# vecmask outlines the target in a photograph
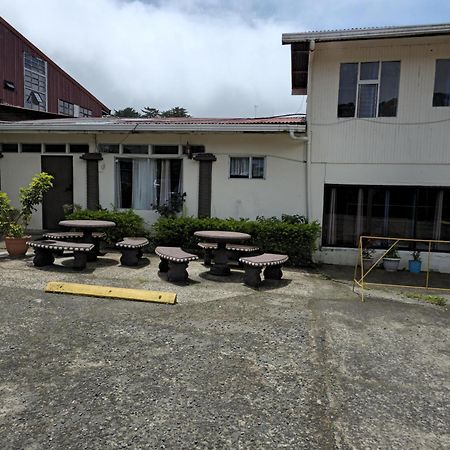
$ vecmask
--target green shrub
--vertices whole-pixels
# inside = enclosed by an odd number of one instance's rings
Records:
[[[281,220],[276,218],[266,218],[260,217],[254,221],[243,219],[238,220],[234,219],[202,218],[183,217],[179,218],[160,218],[153,226],[153,238],[156,245],[179,246],[192,251],[198,250],[197,244],[199,239],[194,236],[194,231],[205,230],[219,230],[243,232],[251,235],[252,239],[249,243],[256,245],[264,252],[285,254],[289,255],[291,264],[296,266],[311,264],[312,254],[316,247],[316,241],[320,234],[320,225],[316,222],[309,224],[300,216],[284,216]]]
[[[116,226],[112,228],[107,228],[104,230],[106,234],[106,241],[110,244],[117,242],[126,236],[146,236],[149,232],[145,228],[143,219],[132,210],[120,210],[122,211],[101,209],[97,210],[75,209],[75,211],[67,215],[67,219],[79,219],[102,220],[112,221],[116,223]]]

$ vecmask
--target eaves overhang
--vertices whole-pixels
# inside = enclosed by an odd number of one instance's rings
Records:
[[[445,24],[422,25],[406,26],[383,27],[365,28],[360,28],[337,30],[315,31],[300,33],[283,33],[282,38],[282,44],[291,44],[311,41],[320,42],[345,41],[375,39],[398,38],[425,36],[450,35],[450,24]]]
[[[168,124],[156,123],[158,124],[140,123],[116,123],[96,121],[96,123],[85,123],[81,122],[67,123],[58,123],[58,120],[52,120],[45,123],[37,123],[40,121],[28,122],[0,122],[0,133],[49,133],[53,132],[58,133],[129,133],[134,134],[154,132],[167,133],[177,133],[181,134],[192,133],[287,133],[291,131],[301,133],[306,132],[306,123],[264,124],[181,124],[174,123]]]

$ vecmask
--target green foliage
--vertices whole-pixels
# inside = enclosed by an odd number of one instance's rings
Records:
[[[418,250],[416,250],[412,252],[411,255],[414,261],[421,261],[421,252]]]
[[[126,118],[154,118],[161,117],[165,118],[176,117],[191,117],[186,109],[182,107],[177,106],[164,111],[160,111],[159,109],[148,106],[141,110],[142,114],[140,113],[132,107],[127,107],[123,109],[118,110],[114,110],[113,116],[117,117]]]
[[[392,258],[399,259],[400,257],[396,247],[395,246],[389,250],[384,256],[386,258]]]
[[[166,204],[156,206],[152,205],[153,208],[163,217],[175,217],[177,213],[181,212],[183,208],[183,204],[185,201],[186,193],[181,194],[179,193],[175,193],[171,195],[170,199]]]
[[[123,237],[144,236],[149,232],[145,228],[143,219],[132,210],[120,210],[122,211],[102,209],[96,210],[78,209],[74,209],[74,212],[67,215],[67,219],[75,220],[77,219],[104,220],[116,222],[116,227],[105,229],[106,237],[106,241],[111,244],[120,241]]]
[[[114,110],[113,116],[124,118],[139,118],[141,114],[132,107],[126,107],[126,108],[118,110]]]
[[[33,212],[37,210],[36,206],[42,203],[44,194],[52,187],[53,176],[43,172],[34,175],[28,187],[21,187],[19,191],[19,196],[21,207],[17,208],[13,207],[8,196],[5,192],[0,192],[0,232],[6,236],[15,237],[21,237],[25,234],[25,230],[29,223]]]
[[[154,108],[150,107],[146,107],[141,110],[142,112],[141,117],[144,118],[155,118],[160,116],[160,113],[159,109]]]
[[[446,300],[444,297],[433,295],[426,295],[418,293],[410,292],[409,292],[405,295],[410,298],[419,300],[434,304],[435,305],[442,306],[446,306]]]
[[[320,227],[318,223],[291,223],[287,220],[260,217],[255,221],[243,219],[194,218],[190,217],[172,218],[161,217],[153,226],[153,230],[155,245],[180,246],[186,249],[193,250],[197,249],[198,238],[194,237],[194,232],[201,230],[219,230],[243,232],[251,235],[252,239],[249,243],[256,245],[264,252],[285,254],[289,255],[291,264],[296,266],[311,264],[312,254],[316,248],[316,242],[320,234]]]
[[[190,117],[187,110],[185,108],[181,107],[174,107],[168,110],[160,112],[161,117],[167,117],[165,118],[174,117]]]

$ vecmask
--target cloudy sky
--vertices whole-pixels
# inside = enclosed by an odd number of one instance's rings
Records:
[[[303,112],[306,104],[303,96],[290,96],[290,63],[289,46],[281,46],[281,33],[288,32],[368,26],[403,25],[450,22],[450,0],[440,0],[218,0],[0,0],[0,14],[38,47],[112,109],[132,106],[138,109],[149,105],[163,110],[176,106],[183,106],[194,116],[262,116]]]

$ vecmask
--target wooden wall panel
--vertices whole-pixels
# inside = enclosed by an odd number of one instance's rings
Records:
[[[102,116],[102,110],[109,110],[88,91],[19,33],[0,17],[0,102],[11,104],[20,107],[24,107],[24,76],[23,57],[24,51],[47,61],[47,80],[48,112],[58,113],[58,98],[91,110],[93,116]],[[4,88],[4,80],[15,82],[15,92]]]

